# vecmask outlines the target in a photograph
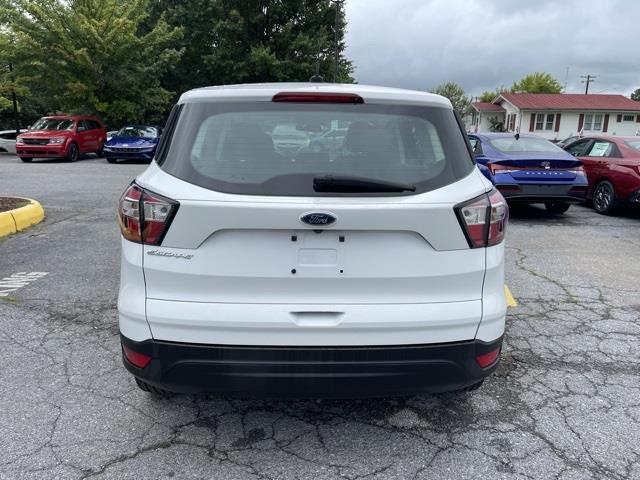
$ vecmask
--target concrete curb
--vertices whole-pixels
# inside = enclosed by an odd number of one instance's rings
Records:
[[[24,230],[31,226],[41,222],[45,218],[44,210],[40,203],[32,199],[22,198],[30,203],[29,204],[19,208],[0,213],[0,237],[2,237]]]

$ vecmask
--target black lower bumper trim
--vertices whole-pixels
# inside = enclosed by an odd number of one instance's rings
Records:
[[[215,393],[240,397],[335,398],[401,396],[427,392],[433,393],[460,389],[478,383],[496,369],[497,363],[482,369],[475,361],[476,356],[501,347],[502,338],[488,343],[476,340],[443,344],[396,346],[346,347],[276,347],[230,346],[188,344],[149,340],[135,343],[122,335],[122,342],[133,350],[151,356],[153,360],[143,369],[137,368],[123,358],[126,368],[135,376],[155,387],[178,393]]]
[[[547,197],[539,196],[515,195],[506,195],[503,193],[504,198],[509,202],[536,203],[566,203],[577,204],[584,203],[585,197],[552,196],[545,196]]]
[[[576,185],[532,184],[498,184],[496,186],[506,200],[513,201],[533,203],[556,202],[579,203],[584,202],[587,190],[586,186]],[[584,188],[584,190],[576,190],[576,188]]]

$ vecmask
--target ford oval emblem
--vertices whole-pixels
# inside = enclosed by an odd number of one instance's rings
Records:
[[[337,218],[333,215],[328,213],[313,212],[302,215],[300,219],[302,222],[312,226],[327,226],[332,224],[336,222]]]

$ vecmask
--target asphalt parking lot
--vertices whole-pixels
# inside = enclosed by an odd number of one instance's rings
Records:
[[[24,164],[13,156],[0,156],[0,193],[25,196],[41,201],[48,218],[34,229],[0,240],[0,279],[21,272],[41,272],[25,286],[0,299],[0,479],[336,479],[508,479],[640,479],[640,213],[629,212],[619,217],[601,217],[586,207],[574,206],[565,215],[553,216],[535,207],[514,209],[507,239],[507,281],[519,304],[508,316],[505,352],[498,372],[479,390],[470,394],[355,401],[248,401],[186,396],[160,400],[140,392],[121,364],[116,308],[119,267],[119,237],[114,208],[121,191],[145,165],[111,164],[93,157],[73,164],[46,161]]]

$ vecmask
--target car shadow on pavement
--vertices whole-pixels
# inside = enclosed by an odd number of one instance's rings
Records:
[[[150,161],[146,160],[134,160],[130,159],[128,160],[117,160],[116,164],[120,164],[139,165],[150,164]],[[106,159],[102,159],[105,161],[106,163]]]
[[[95,161],[96,160],[100,160],[101,158],[94,155],[82,155],[74,162],[70,162],[64,158],[42,158],[34,157],[31,163],[34,164],[48,164],[65,163],[69,163],[67,164],[82,162],[91,160]]]
[[[452,393],[428,394],[404,397],[353,399],[270,399],[232,398],[213,395],[176,395],[169,397],[149,396],[147,406],[167,413],[166,409],[174,410],[178,413],[183,410],[185,405],[197,406],[198,416],[193,423],[200,427],[210,427],[214,431],[219,424],[220,417],[232,414],[243,417],[259,415],[274,416],[278,418],[288,417],[311,425],[332,425],[337,421],[352,422],[373,427],[394,430],[399,429],[426,428],[444,433],[474,423],[478,418],[477,405],[479,400],[487,395],[491,396],[491,386],[485,391]],[[239,445],[243,442],[251,442],[252,432],[245,432],[245,437],[232,440]],[[267,438],[263,431],[257,440],[263,440]]]

